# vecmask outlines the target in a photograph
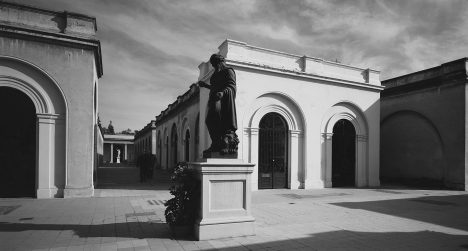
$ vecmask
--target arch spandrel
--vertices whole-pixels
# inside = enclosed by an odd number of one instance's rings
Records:
[[[246,113],[244,120],[244,128],[258,128],[261,118],[268,113],[275,112],[281,115],[286,121],[288,125],[289,130],[302,132],[305,127],[305,119],[302,111],[295,101],[290,97],[285,94],[281,93],[267,93],[256,98],[253,104],[249,106],[250,108]]]
[[[0,86],[5,86],[15,88],[23,92],[31,98],[36,108],[36,112],[39,114],[58,114],[60,119],[66,119],[61,115],[66,115],[68,108],[66,97],[59,84],[44,70],[32,63],[18,58],[6,56],[0,56]]]
[[[334,105],[330,108],[328,110],[325,114],[322,120],[321,132],[327,134],[333,134],[333,128],[337,121],[344,119],[350,121],[353,125],[356,131],[356,134],[362,136],[368,136],[368,127],[366,119],[364,113],[355,105],[351,103],[347,102],[341,102]]]

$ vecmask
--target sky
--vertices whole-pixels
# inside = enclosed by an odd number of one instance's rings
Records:
[[[116,132],[127,129],[140,130],[179,96],[189,89],[191,84],[197,81],[199,64],[208,60],[210,55],[217,52],[218,46],[227,38],[242,41],[252,45],[295,54],[321,58],[355,66],[379,70],[383,80],[436,66],[446,62],[468,56],[468,0],[314,0],[167,0],[8,0],[58,11],[66,10],[96,17],[98,28],[98,38],[101,42],[104,74],[99,81],[99,112],[102,125],[107,127],[111,119]]]

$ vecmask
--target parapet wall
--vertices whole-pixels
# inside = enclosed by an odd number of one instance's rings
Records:
[[[40,30],[48,32],[59,33],[74,35],[85,37],[94,37],[97,30],[95,18],[80,14],[68,12],[58,12],[36,8],[35,7],[20,5],[12,3],[2,2],[0,6],[0,24],[11,25],[18,27]]]
[[[318,58],[296,55],[249,45],[243,42],[226,39],[218,48],[221,55],[225,56],[228,63],[256,67],[301,75],[323,77],[332,80],[346,81],[352,83],[379,86],[381,85],[379,78],[380,72],[369,68],[365,69],[334,62],[328,61]],[[207,63],[203,63],[199,66],[200,70],[200,75],[199,79],[204,79],[209,73],[211,69]]]

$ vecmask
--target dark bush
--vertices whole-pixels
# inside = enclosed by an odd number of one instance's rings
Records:
[[[166,208],[165,212],[166,222],[171,225],[194,225],[197,218],[200,205],[200,182],[197,177],[197,171],[189,167],[184,161],[177,164],[171,179],[174,184],[170,187],[170,192],[174,197],[169,200],[165,203]]]

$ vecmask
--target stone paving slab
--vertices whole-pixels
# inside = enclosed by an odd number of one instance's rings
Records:
[[[138,192],[130,191],[122,196],[67,199],[0,199],[0,208],[8,208],[0,217],[0,250],[468,250],[468,193],[459,191],[395,189],[327,189],[305,190],[264,190],[252,193],[253,213],[256,220],[257,235],[205,241],[183,240],[173,239],[164,218],[164,202],[170,198],[168,191],[160,190],[140,193],[139,196],[127,196]]]

